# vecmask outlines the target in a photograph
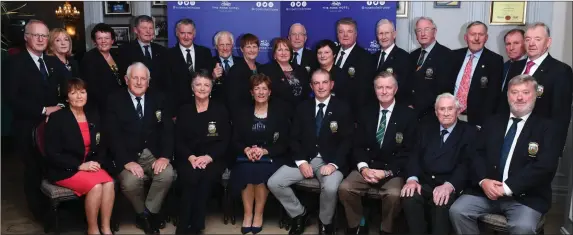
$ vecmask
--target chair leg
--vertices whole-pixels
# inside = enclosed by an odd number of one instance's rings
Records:
[[[222,201],[223,209],[223,222],[226,226],[228,224],[229,216],[229,210],[230,212],[229,206],[230,206],[228,202],[229,201],[228,197],[228,190],[227,186],[224,186],[223,193]]]
[[[51,215],[52,225],[51,227],[54,234],[60,234],[59,219],[59,215],[58,211],[60,202],[56,200],[52,200],[50,204],[51,204]]]
[[[230,208],[230,212],[231,224],[234,225],[236,224],[235,205],[235,201],[228,193],[228,200],[230,205],[229,210]]]

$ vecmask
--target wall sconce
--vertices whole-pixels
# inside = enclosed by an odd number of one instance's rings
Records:
[[[76,34],[76,27],[73,25],[66,25],[65,28],[66,32],[72,37],[74,37]]]

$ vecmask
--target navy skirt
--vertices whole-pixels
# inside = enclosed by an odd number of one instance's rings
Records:
[[[233,195],[240,195],[241,191],[249,184],[257,185],[260,184],[266,184],[268,180],[283,164],[278,162],[274,161],[272,162],[260,162],[256,163],[250,162],[237,162],[231,169],[231,171],[229,183],[229,187]]]

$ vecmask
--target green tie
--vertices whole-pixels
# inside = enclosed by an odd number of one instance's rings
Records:
[[[381,146],[384,135],[386,128],[386,112],[387,114],[388,110],[382,110],[382,117],[381,117],[378,129],[376,133],[376,137],[377,141],[379,144]]]

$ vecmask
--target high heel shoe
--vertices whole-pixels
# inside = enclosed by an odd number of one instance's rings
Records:
[[[253,227],[241,227],[241,232],[242,234],[246,234],[252,231]]]
[[[261,232],[263,228],[262,226],[260,227],[251,227],[251,230],[253,234],[257,234]]]

